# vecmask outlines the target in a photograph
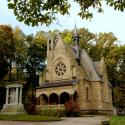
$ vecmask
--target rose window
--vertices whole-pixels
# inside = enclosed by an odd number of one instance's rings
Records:
[[[64,74],[66,71],[66,65],[64,63],[60,62],[57,64],[56,63],[55,70],[56,74],[59,76],[64,75]]]

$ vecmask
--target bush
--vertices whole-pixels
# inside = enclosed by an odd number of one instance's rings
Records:
[[[53,109],[47,109],[39,111],[38,110],[37,114],[43,116],[51,116],[58,117],[62,117],[67,116],[64,114],[66,114],[65,110]]]
[[[102,125],[110,125],[110,122],[108,121],[102,121]]]
[[[31,115],[37,114],[36,113],[35,104],[31,104],[28,106],[27,104],[26,109],[26,111]]]
[[[73,116],[74,117],[79,117],[80,116],[80,112],[77,110],[74,110],[70,111],[66,111],[66,116],[69,117]]]

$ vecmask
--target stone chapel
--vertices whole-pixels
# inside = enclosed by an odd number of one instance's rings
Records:
[[[81,113],[89,113],[96,112],[102,114],[100,113],[112,114],[112,96],[111,85],[109,82],[106,69],[104,58],[102,57],[100,61],[93,62],[93,61],[89,56],[85,50],[80,48],[79,43],[79,34],[77,33],[77,29],[75,28],[73,35],[73,41],[74,45],[70,46],[63,42],[63,41],[59,35],[58,36],[56,40],[52,38],[48,39],[47,48],[47,64],[46,68],[42,74],[39,79],[39,87],[36,88],[36,94],[37,102],[36,107],[40,110],[47,108],[62,109],[66,108],[64,106],[67,101],[72,101],[74,108],[79,109]]]

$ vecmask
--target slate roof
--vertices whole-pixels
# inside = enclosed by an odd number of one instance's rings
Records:
[[[100,76],[100,61],[94,62],[93,61],[91,58],[84,49],[80,49],[80,53],[81,67],[84,68],[84,69],[86,73],[85,79],[92,81],[102,81],[101,77]],[[75,51],[74,53],[73,47],[72,47],[65,45],[66,48],[70,54],[71,57],[75,58],[76,56],[75,55]]]
[[[100,64],[101,66],[101,61],[95,61],[97,62],[93,62],[95,68],[99,75],[101,75]]]
[[[87,73],[88,77],[91,81],[102,81],[101,77],[100,77],[97,69],[95,68],[97,68],[94,64],[92,60],[83,48],[81,51],[81,64],[83,68],[84,68]]]
[[[64,86],[68,86],[76,84],[79,80],[78,79],[74,79],[72,80],[67,80],[61,81],[47,82],[41,84],[41,86],[37,87],[37,89],[46,88],[50,88]]]

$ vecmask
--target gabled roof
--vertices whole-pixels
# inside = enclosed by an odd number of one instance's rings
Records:
[[[82,68],[85,70],[85,74],[84,78],[91,81],[102,81],[101,77],[100,76],[100,69],[99,66],[100,68],[99,64],[100,66],[100,61],[94,62],[92,60],[85,50],[84,49],[80,49],[81,67]],[[70,54],[70,57],[75,61],[76,65],[77,63],[75,59],[76,56],[74,55],[76,54],[73,49],[73,47],[71,47],[64,43],[65,48],[67,49],[69,54]]]

